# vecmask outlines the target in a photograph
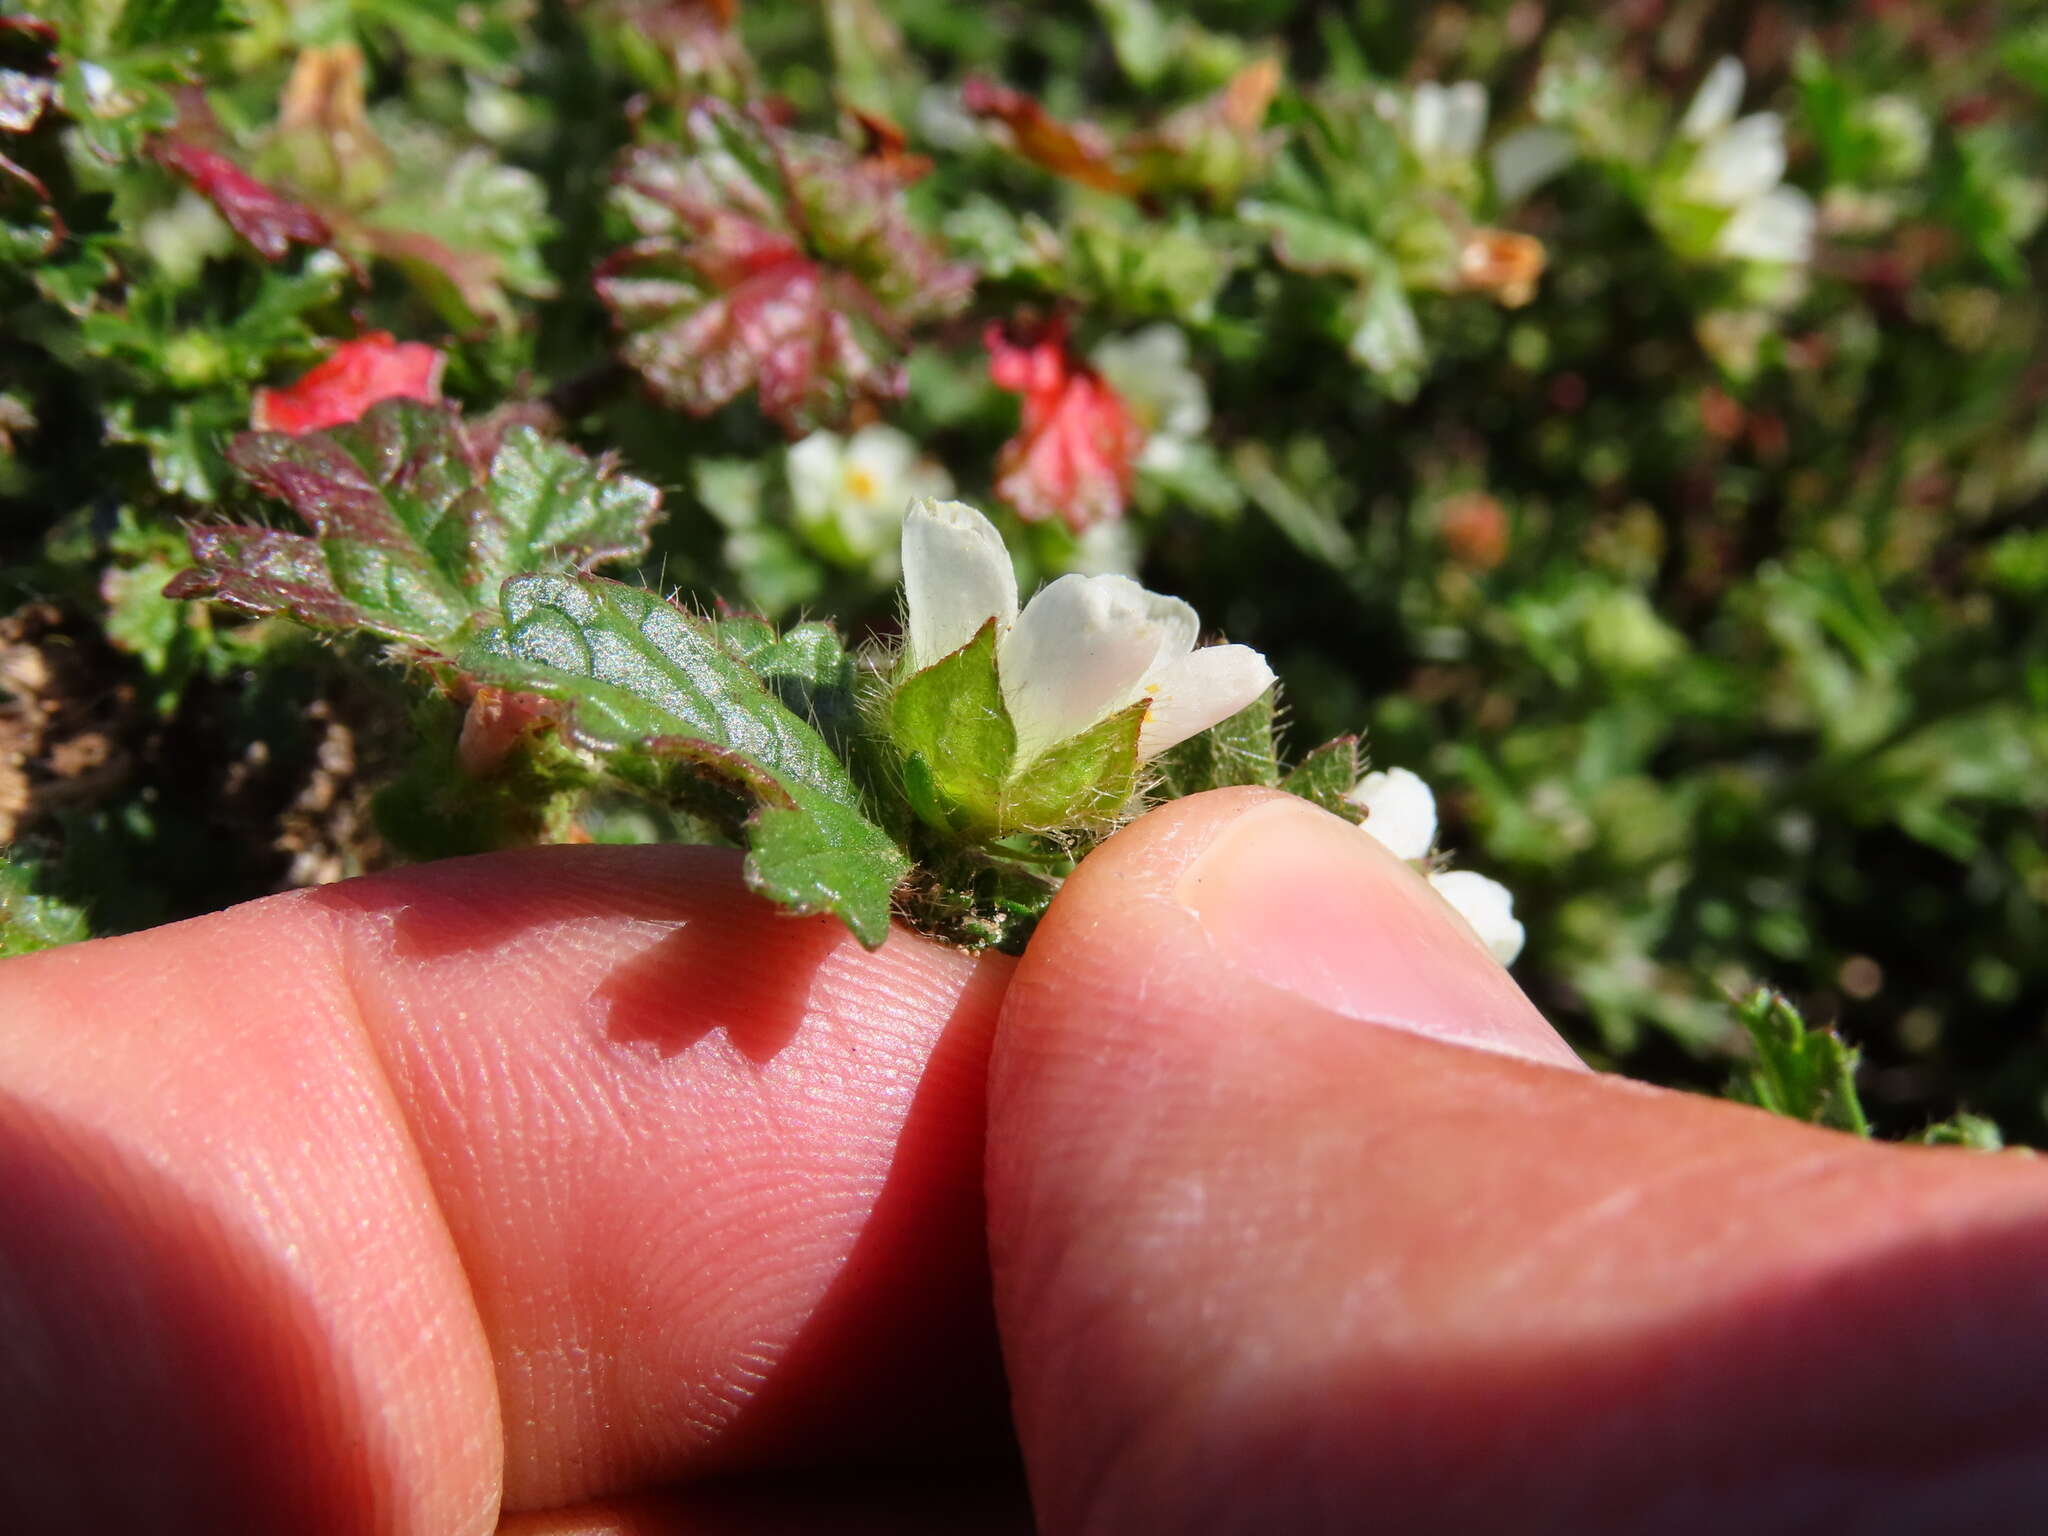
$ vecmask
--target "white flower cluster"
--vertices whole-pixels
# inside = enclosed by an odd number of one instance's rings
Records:
[[[1816,221],[1816,208],[1804,192],[1783,184],[1787,161],[1783,120],[1774,112],[1760,112],[1736,118],[1746,80],[1741,63],[1725,56],[1705,76],[1678,127],[1679,136],[1695,146],[1679,187],[1690,201],[1726,211],[1728,216],[1714,240],[1717,251],[1739,259],[1786,264],[1804,263],[1810,258]]]
[[[1419,776],[1404,767],[1367,773],[1346,797],[1367,813],[1361,828],[1401,859],[1415,864],[1429,857],[1436,840],[1437,814],[1433,792]],[[1471,871],[1443,870],[1426,873],[1430,885],[1460,914],[1501,964],[1511,964],[1520,953],[1525,937],[1523,926],[1513,915],[1513,897],[1501,883]]]

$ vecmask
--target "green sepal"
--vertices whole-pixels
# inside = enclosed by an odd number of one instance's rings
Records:
[[[741,832],[749,848],[745,874],[750,888],[800,913],[831,912],[871,949],[887,936],[892,894],[910,863],[884,831],[866,818],[855,782],[815,727],[788,707],[721,639],[715,627],[643,589],[589,577],[521,576],[506,581],[501,599],[505,620],[464,653],[462,667],[480,681],[560,701],[566,733],[587,749],[624,758],[649,757],[713,776],[755,802]]]
[[[1005,830],[1055,831],[1067,827],[1102,826],[1112,821],[1136,791],[1139,770],[1138,737],[1149,706],[1142,700],[1049,749],[1014,772],[1004,792],[1000,821]]]
[[[932,666],[909,676],[894,691],[887,704],[887,730],[906,760],[906,791],[921,818],[944,832],[984,837],[1009,829],[1004,819],[1004,785],[1015,756],[1016,732],[1004,703],[996,663],[996,621],[991,617],[969,643]]]
[[[1346,797],[1356,785],[1365,767],[1357,736],[1347,735],[1332,740],[1310,751],[1280,783],[1281,790],[1308,800],[1326,810],[1355,822],[1363,820],[1361,809]]]
[[[1274,732],[1275,704],[1271,688],[1256,700],[1228,718],[1169,749],[1154,761],[1162,792],[1169,797],[1179,797],[1217,788],[1237,786],[1277,786],[1281,778]]]

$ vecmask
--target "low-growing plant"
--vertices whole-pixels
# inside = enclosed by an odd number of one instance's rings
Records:
[[[2039,1140],[2048,1085],[2048,429],[2042,317],[2048,31],[2021,16],[1885,5],[1843,19],[1781,8],[1380,7],[1099,0],[987,11],[925,0],[276,3],[265,0],[54,0],[0,16],[0,303],[0,952],[126,928],[392,862],[551,840],[709,840],[743,845],[755,889],[879,944],[893,915],[960,944],[1016,946],[1088,846],[1151,802],[1221,784],[1268,784],[1350,817],[1433,880],[1590,1056],[1666,1082],[1742,1088],[1765,1108],[1906,1135],[1967,1105]],[[1727,1006],[1766,976],[1825,1027],[1817,1036],[1783,1004]]]

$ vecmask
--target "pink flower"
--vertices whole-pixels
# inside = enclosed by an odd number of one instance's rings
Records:
[[[991,326],[986,334],[992,382],[1023,396],[1021,429],[998,453],[996,490],[1025,520],[1038,521],[1059,515],[1077,533],[1094,524],[1121,518],[1130,491],[1135,461],[1146,436],[1121,397],[1101,376],[1068,351],[1064,324],[1053,324],[1025,341],[1013,341],[1001,326]]]
[[[357,420],[373,403],[390,398],[406,398],[428,403],[438,402],[440,376],[445,359],[437,349],[419,342],[397,342],[389,332],[371,332],[338,344],[330,355],[294,383],[279,390],[257,389],[252,414],[253,427],[299,436]]]

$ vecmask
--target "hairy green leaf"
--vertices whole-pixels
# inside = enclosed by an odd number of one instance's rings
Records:
[[[211,596],[248,612],[285,613],[320,628],[369,630],[424,658],[451,658],[472,635],[495,618],[498,590],[508,575],[579,570],[641,553],[660,500],[656,490],[523,425],[507,431],[486,468],[482,441],[450,408],[392,399],[374,406],[356,423],[298,437],[273,432],[245,434],[230,449],[230,460],[257,488],[288,503],[312,531],[307,535],[236,526],[202,526],[189,535],[197,568],[172,583],[172,596]]]
[[[1787,1117],[1867,1137],[1872,1130],[1860,1102],[1854,1078],[1861,1055],[1831,1029],[1811,1029],[1789,999],[1768,988],[1758,988],[1737,1006],[1737,1014],[1757,1057],[1728,1087],[1728,1096]]]
[[[780,701],[710,625],[646,590],[590,577],[521,576],[504,584],[504,622],[464,653],[463,667],[482,681],[554,699],[564,706],[564,726],[582,745],[604,753],[644,752],[715,775],[745,791],[758,805],[746,826],[748,882],[753,888],[799,913],[831,912],[871,948],[887,935],[892,893],[910,867],[902,852],[863,812],[859,791],[818,730]]]

